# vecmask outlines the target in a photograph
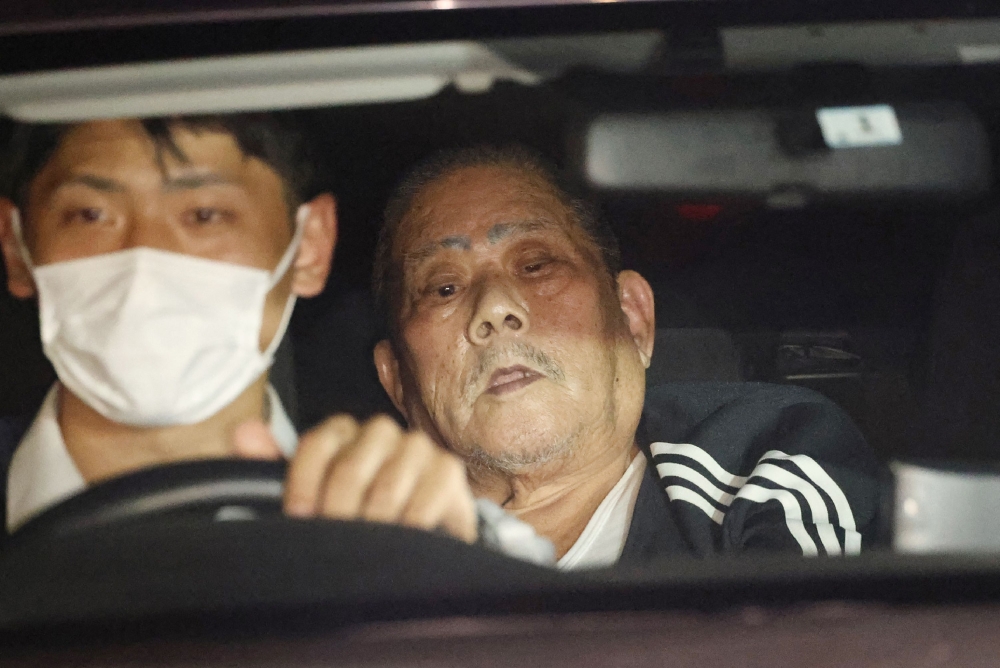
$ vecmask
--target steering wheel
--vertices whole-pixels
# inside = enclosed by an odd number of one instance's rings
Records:
[[[476,592],[507,596],[514,586],[533,591],[556,577],[556,572],[433,532],[392,525],[357,521],[294,521],[281,514],[286,462],[226,459],[186,462],[148,469],[100,483],[38,515],[12,534],[0,553],[0,633],[32,623],[55,625],[74,620],[140,620],[180,615],[245,614],[250,609],[256,621],[265,613],[279,626],[288,610],[315,611],[316,604],[326,606],[336,619],[362,619],[364,615],[397,614],[417,600],[421,614],[437,604],[444,614],[453,614],[455,600],[468,600],[479,606]],[[222,519],[247,519],[255,515],[260,521],[214,521]]]
[[[198,514],[215,520],[234,519],[249,519],[281,513],[283,485],[287,466],[286,462],[231,459],[212,459],[169,464],[132,473],[97,484],[43,512],[18,529],[14,535],[42,533],[49,535],[74,533],[94,528],[157,516]]]

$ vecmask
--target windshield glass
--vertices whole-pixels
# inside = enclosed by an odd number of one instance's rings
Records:
[[[319,588],[356,601],[432,597],[438,584],[466,592],[501,586],[481,565],[491,564],[527,590],[569,576],[672,578],[684,568],[722,578],[728,567],[697,560],[721,554],[738,574],[744,560],[775,554],[792,571],[802,558],[988,552],[1000,545],[1000,527],[976,510],[995,488],[1000,273],[994,174],[1000,25],[991,20],[714,26],[685,37],[637,14],[626,31],[591,22],[588,30],[404,40],[220,55],[206,50],[140,63],[123,54],[97,66],[9,71],[0,80],[0,238],[6,287],[0,298],[0,465],[5,549],[22,568],[57,568],[31,556],[50,540],[77,541],[97,559],[117,539],[133,569],[155,550],[217,550],[247,540],[249,561],[291,559],[277,545],[308,545],[295,559],[341,559],[342,574]],[[408,572],[397,584],[350,585],[350,573],[378,551]],[[308,587],[281,581],[269,591],[289,605],[309,599]]]

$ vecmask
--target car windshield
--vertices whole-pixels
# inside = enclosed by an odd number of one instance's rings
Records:
[[[259,610],[270,625],[315,623],[307,611],[330,605],[335,626],[392,618],[706,607],[898,596],[890,580],[909,577],[913,601],[936,593],[907,555],[951,555],[928,569],[994,574],[989,556],[1000,546],[995,448],[1000,429],[1000,230],[996,170],[1000,77],[1000,19],[753,14],[717,3],[315,3],[295,8],[172,6],[159,12],[87,7],[72,15],[27,6],[1,15],[0,85],[0,238],[7,289],[0,291],[0,471],[6,522],[0,553],[11,613],[0,613],[0,630],[71,628],[141,620],[212,616],[231,605],[239,628]],[[868,589],[822,589],[838,577]]]

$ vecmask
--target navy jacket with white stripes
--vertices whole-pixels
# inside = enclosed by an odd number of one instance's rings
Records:
[[[879,504],[880,465],[861,434],[846,414],[822,395],[802,388],[754,383],[689,382],[660,385],[649,389],[637,438],[650,463],[637,498],[627,541],[618,565],[633,565],[656,557],[686,553],[703,555],[761,550],[817,555],[856,554],[873,541]]]

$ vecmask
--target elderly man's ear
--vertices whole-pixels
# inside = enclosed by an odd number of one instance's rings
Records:
[[[645,368],[649,369],[655,337],[655,308],[653,292],[648,282],[636,271],[624,270],[618,274],[617,281],[618,295],[622,310],[625,315],[629,330]]]
[[[314,297],[323,290],[330,272],[334,250],[337,239],[337,222],[336,201],[330,193],[323,193],[300,207],[298,215],[304,218],[298,223],[303,225],[302,240],[293,268],[292,290],[298,297]]]
[[[0,249],[2,249],[8,289],[14,297],[22,299],[33,297],[36,291],[30,270],[22,255],[14,229],[14,218],[19,215],[17,207],[10,199],[0,198]]]
[[[398,361],[392,346],[389,340],[383,339],[376,344],[373,354],[375,364],[380,382],[396,408],[404,418],[408,419],[403,400],[403,390]]]

